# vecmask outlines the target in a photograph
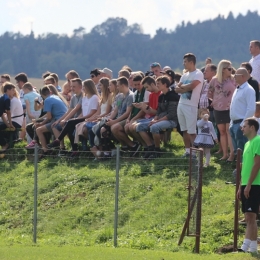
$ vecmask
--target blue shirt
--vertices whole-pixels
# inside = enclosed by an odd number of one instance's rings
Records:
[[[24,101],[28,100],[30,105],[30,110],[31,112],[35,112],[34,107],[34,101],[36,97],[38,97],[40,101],[41,97],[39,93],[38,95],[38,93],[34,91],[31,91],[26,94],[24,94]]]
[[[44,107],[43,111],[46,112],[50,112],[52,116],[53,119],[57,120],[63,116],[67,111],[67,108],[63,101],[57,96],[55,95],[49,95],[44,101]]]
[[[0,101],[0,116],[4,115],[2,114],[5,113],[6,110],[10,110],[10,99],[7,94],[3,94],[5,95],[1,96]]]

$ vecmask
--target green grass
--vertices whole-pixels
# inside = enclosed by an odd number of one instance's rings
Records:
[[[187,213],[187,179],[188,160],[178,158],[183,153],[182,142],[176,133],[173,133],[171,143],[164,150],[170,153],[157,160],[147,162],[139,159],[121,159],[120,176],[118,234],[118,249],[113,249],[114,194],[115,186],[115,160],[94,163],[92,158],[82,157],[80,161],[70,161],[54,158],[41,161],[38,166],[39,177],[38,210],[38,238],[36,247],[32,247],[33,187],[33,178],[34,172],[33,157],[27,156],[21,143],[5,158],[0,161],[1,182],[0,187],[0,240],[3,244],[1,256],[8,253],[15,256],[1,259],[68,259],[62,256],[67,250],[72,252],[79,251],[76,256],[69,259],[77,259],[86,251],[93,255],[93,259],[101,259],[98,255],[111,254],[111,259],[136,259],[134,258],[116,258],[118,254],[134,253],[141,259],[145,259],[145,253],[150,252],[146,259],[164,259],[158,251],[164,251],[169,260],[171,252],[175,252],[174,259],[189,259],[187,254],[194,251],[194,237],[185,237],[181,246],[177,245]],[[233,225],[235,189],[233,185],[224,185],[225,180],[231,180],[234,166],[225,163],[219,164],[218,160],[213,156],[211,166],[204,171],[203,184],[201,253],[206,255],[212,259],[223,259],[211,254],[224,245],[233,244]],[[43,255],[39,258],[15,258],[16,251],[24,252],[25,255],[42,254],[45,248],[61,255],[54,258],[48,258]],[[241,234],[240,239],[241,243],[244,229],[240,227]],[[141,249],[145,251],[132,251],[128,249]],[[196,259],[194,255],[190,255],[191,259]],[[107,249],[107,254],[101,251]],[[188,257],[183,257],[185,252]]]
[[[47,246],[38,247],[40,246],[13,246],[11,247],[1,247],[0,250],[1,260],[48,260],[52,259],[59,260],[76,260],[80,259],[97,260],[122,260],[126,259],[133,260],[168,260],[173,259],[177,260],[179,259],[192,260],[203,259],[207,260],[228,259],[244,260],[255,259],[249,255],[241,254],[217,255],[212,254],[204,255],[199,255],[183,252],[174,252],[176,253],[162,251],[148,250],[139,250],[115,248],[93,247],[81,247],[65,246],[61,247]]]

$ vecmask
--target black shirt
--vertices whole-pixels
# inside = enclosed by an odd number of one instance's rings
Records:
[[[256,103],[259,99],[259,86],[258,81],[251,77],[250,77],[248,81],[248,83],[252,86],[256,93]]]
[[[0,97],[0,116],[4,115],[2,114],[4,113],[8,110],[10,110],[10,99],[5,93],[4,95]]]

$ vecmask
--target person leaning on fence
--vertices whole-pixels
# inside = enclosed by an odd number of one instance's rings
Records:
[[[5,129],[8,128],[12,129],[21,128],[21,127],[23,120],[23,110],[22,105],[19,99],[15,97],[15,87],[12,83],[8,82],[6,82],[3,86],[4,95],[0,98],[0,115],[3,121],[1,122],[0,123],[0,131]],[[7,141],[8,138],[10,133],[6,132],[1,132],[0,137],[0,144],[2,147],[1,152],[3,152],[8,149],[9,145]],[[13,102],[10,101],[13,99]]]
[[[243,155],[243,161],[241,173],[241,182],[238,189],[237,195],[237,199],[242,200],[242,211],[245,215],[246,225],[245,237],[241,248],[237,251],[243,252],[247,252],[248,250],[251,252],[257,252],[257,225],[256,218],[259,211],[260,197],[260,136],[256,134],[259,128],[259,123],[253,117],[245,119],[242,127],[242,131],[244,135],[248,138],[248,142],[245,145]]]
[[[161,76],[156,79],[156,83],[159,89],[162,93],[158,99],[158,106],[157,110],[156,115],[153,119],[149,124],[149,130],[153,138],[153,143],[149,135],[146,131],[142,131],[138,133],[146,143],[148,150],[144,156],[145,159],[151,159],[159,157],[161,152],[160,147],[160,131],[167,129],[171,129],[176,127],[178,122],[177,113],[177,108],[179,100],[179,96],[174,90],[170,89],[170,79],[166,76]],[[153,144],[154,141],[154,146]]]
[[[46,140],[44,136],[45,131],[46,132],[52,132],[52,124],[57,120],[63,116],[67,111],[67,107],[60,97],[56,95],[52,95],[51,91],[48,85],[44,86],[41,90],[41,95],[44,100],[44,106],[43,111],[47,112],[46,113],[44,121],[39,123],[35,123],[36,131],[37,134],[41,144],[43,152],[42,157],[43,157],[48,154],[47,153],[48,148],[47,147]],[[60,124],[55,127],[60,128]],[[55,88],[54,86],[51,87]]]

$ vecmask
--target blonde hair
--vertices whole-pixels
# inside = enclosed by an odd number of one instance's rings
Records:
[[[201,115],[204,111],[205,112],[209,114],[209,110],[206,108],[199,108],[198,111],[198,117],[199,119]]]
[[[47,85],[47,86],[51,92],[52,94],[57,96],[64,102],[67,107],[68,107],[68,103],[66,99],[59,93],[54,85],[51,84]]]
[[[109,97],[110,93],[108,86],[109,88],[109,79],[105,77],[104,77],[100,79],[99,82],[100,83],[104,86],[103,87],[101,90],[101,103],[106,103]]]
[[[218,65],[217,68],[217,72],[215,78],[217,78],[218,82],[222,83],[223,81],[223,69],[224,69],[231,65],[231,61],[227,60],[221,60]]]
[[[88,80],[83,81],[83,86],[91,96],[96,95],[99,97],[99,95],[96,87],[94,83],[91,79],[86,79]],[[86,97],[86,94],[85,95]]]

